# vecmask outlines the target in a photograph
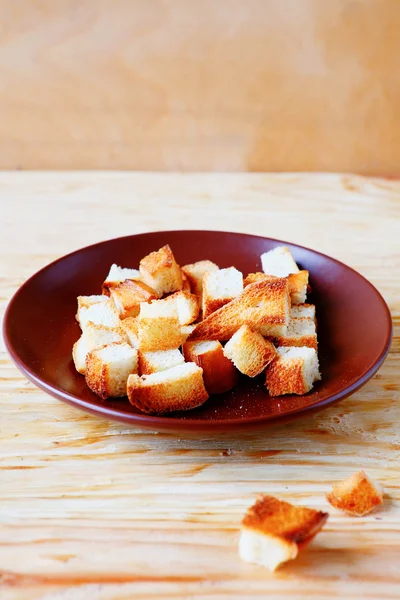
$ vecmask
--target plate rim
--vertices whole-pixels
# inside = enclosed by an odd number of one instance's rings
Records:
[[[351,395],[365,384],[379,370],[388,354],[390,349],[393,333],[393,325],[390,310],[384,298],[377,288],[365,277],[353,268],[333,257],[308,247],[295,243],[265,236],[247,233],[224,230],[175,229],[173,230],[157,230],[106,239],[77,249],[58,258],[41,268],[24,281],[14,293],[8,303],[3,317],[2,332],[6,349],[16,367],[33,383],[40,389],[54,397],[86,412],[108,419],[143,427],[165,430],[179,429],[216,431],[220,429],[226,430],[239,427],[266,426],[270,423],[283,422],[297,415],[311,413],[319,410]],[[385,312],[387,328],[385,332],[386,341],[380,354],[374,363],[359,376],[355,381],[339,392],[309,406],[297,408],[282,414],[277,413],[270,415],[211,420],[203,419],[176,419],[173,414],[166,416],[148,415],[144,413],[124,413],[104,403],[94,405],[75,395],[46,382],[35,374],[20,357],[17,350],[13,345],[9,337],[8,331],[11,327],[11,312],[16,301],[33,280],[62,261],[80,253],[114,241],[148,236],[154,234],[169,234],[173,235],[181,232],[225,234],[249,237],[276,243],[278,245],[286,245],[310,252],[334,262],[341,267],[351,271],[357,277],[363,279],[378,297]]]

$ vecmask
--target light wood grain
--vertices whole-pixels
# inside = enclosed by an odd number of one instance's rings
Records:
[[[400,594],[400,383],[400,311],[399,266],[400,182],[338,175],[182,175],[94,173],[0,173],[0,304],[1,310],[22,281],[43,265],[64,253],[105,238],[155,229],[202,228],[233,230],[278,237],[316,248],[350,264],[370,279],[384,295],[393,313],[395,335],[391,352],[378,374],[358,393],[317,415],[255,435],[183,438],[138,430],[83,414],[40,392],[13,367],[2,345],[0,355],[0,597],[5,600],[127,600],[131,598],[196,598],[219,599],[275,598],[284,599],[336,598],[397,599]],[[244,512],[260,491],[332,513],[326,527],[301,558],[274,574],[240,561],[237,551],[238,527]],[[329,508],[324,496],[334,482],[362,467],[386,487],[384,508],[363,519],[352,518]]]
[[[396,0],[203,0],[199,2],[183,0],[55,0],[0,0],[1,21],[0,52],[0,168],[80,169],[221,170],[312,170],[353,171],[371,174],[398,174],[400,146],[400,82],[397,70],[400,51],[400,3]]]

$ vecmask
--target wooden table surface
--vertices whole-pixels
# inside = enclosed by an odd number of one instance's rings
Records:
[[[174,436],[139,430],[86,415],[42,393],[14,367],[1,344],[0,363],[0,599],[101,600],[139,598],[205,598],[209,599],[258,598],[359,598],[394,599],[400,597],[400,386],[399,379],[400,359],[400,182],[343,175],[268,175],[264,174],[200,175],[104,173],[0,173],[0,301],[2,310],[19,285],[38,269],[67,252],[106,238],[158,229],[195,228],[222,229],[266,235],[302,244],[334,256],[357,269],[377,286],[390,306],[396,328],[392,349],[380,372],[358,393],[327,410],[294,423],[245,436],[179,438]],[[238,528],[244,511],[261,491],[332,514],[322,533],[298,559],[274,573],[242,562],[237,554]],[[352,518],[329,508],[324,496],[332,483],[363,467],[385,486],[384,508],[364,518]]]

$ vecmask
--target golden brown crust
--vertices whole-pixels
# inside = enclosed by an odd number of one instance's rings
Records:
[[[332,490],[326,497],[329,503],[333,506],[351,515],[360,516],[366,515],[383,502],[382,494],[377,490],[364,471],[359,471],[348,478],[333,485]]]
[[[288,275],[289,286],[290,296],[292,304],[300,304],[304,302],[309,278],[309,272],[306,270],[301,270],[300,272],[294,273]]]
[[[104,400],[110,397],[110,390],[107,384],[108,380],[107,373],[107,365],[98,357],[96,349],[95,351],[89,352],[86,358],[86,370],[85,377],[88,387],[101,398]]]
[[[213,298],[203,293],[202,301],[203,303],[203,314],[202,312],[203,319],[207,318],[211,314],[234,299],[233,297],[229,298]]]
[[[250,377],[254,377],[260,374],[277,355],[275,347],[271,342],[267,340],[259,333],[254,331],[246,324],[241,327],[231,339],[225,347],[224,353],[234,364],[240,372]]]
[[[277,537],[282,539],[289,543],[295,543],[299,545],[303,545],[311,540],[325,524],[328,518],[328,513],[304,507],[299,507],[267,495],[261,495],[253,506],[249,508],[242,522],[243,527],[247,528],[264,535]]]
[[[205,388],[209,394],[220,394],[230,390],[238,383],[238,373],[235,367],[229,359],[224,356],[222,345],[217,341],[215,347],[203,353],[199,350],[197,342],[188,342],[183,345],[183,353],[186,362],[194,362],[203,369],[203,376]]]
[[[275,279],[277,279],[277,277],[272,275],[268,275],[262,272],[256,272],[254,273],[249,273],[245,279],[244,280],[244,287],[246,287],[251,284],[260,281],[271,281]]]
[[[123,282],[113,285],[110,289],[110,295],[119,312],[121,320],[130,317],[135,317],[139,314],[141,302],[149,302],[154,299],[158,298],[156,291],[146,284],[140,281],[132,280],[127,279]]]
[[[190,335],[187,341],[206,340],[229,340],[232,336],[242,325],[247,324],[254,330],[260,330],[264,325],[287,324],[289,317],[289,290],[287,278],[277,278],[272,281],[260,281],[247,286],[239,296],[201,321]]]
[[[173,254],[168,244],[157,251],[151,253],[145,257],[140,261],[139,270],[143,281],[153,288],[160,298],[164,294],[177,291],[182,289],[182,272],[179,266],[176,262]]]
[[[283,361],[278,357],[272,361],[267,370],[265,384],[271,396],[276,396],[288,394],[295,394],[302,395],[308,392],[305,385],[303,374],[303,367],[304,361],[300,358],[294,358],[289,361]]]
[[[318,348],[317,337],[316,335],[304,335],[302,336],[293,337],[287,336],[276,336],[275,339],[277,346],[282,347],[307,347],[314,348],[317,352]]]
[[[143,352],[152,352],[160,350],[168,350],[180,347],[182,338],[181,328],[178,317],[164,317],[144,318],[139,316],[138,329],[139,348]]]
[[[182,291],[186,292],[191,293],[191,286],[188,278],[182,269]]]
[[[150,386],[146,384],[146,376],[142,378],[136,375],[130,375],[128,381],[127,390],[129,401],[143,412],[150,414],[163,414],[171,412],[190,410],[203,404],[208,398],[208,394],[204,386],[202,374],[202,370],[198,369],[196,372],[191,374],[189,378],[182,378],[182,381],[172,382],[168,379],[168,371],[165,371],[166,375],[165,381],[159,382]]]

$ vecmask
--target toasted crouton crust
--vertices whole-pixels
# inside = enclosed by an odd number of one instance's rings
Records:
[[[260,281],[272,281],[276,279],[277,277],[272,275],[268,275],[264,273],[260,272],[255,272],[253,273],[249,273],[245,279],[244,277],[244,287],[246,287],[251,284]]]
[[[309,542],[314,537],[327,521],[328,517],[328,513],[304,507],[296,506],[268,495],[261,495],[257,500],[255,504],[249,508],[243,519],[242,524],[243,527],[256,531],[266,536],[272,536],[281,538],[290,544],[303,545]]]
[[[237,384],[238,378],[238,373],[231,361],[224,356],[223,349],[221,343],[217,341],[212,341],[208,342],[189,342],[183,345],[183,354],[187,362],[194,362],[203,369],[203,376],[205,388],[209,394],[221,394],[231,389]]]
[[[246,323],[237,331],[227,343],[224,348],[224,355],[229,358],[240,372],[250,377],[254,377],[260,374],[277,355],[276,349],[272,343],[263,338],[261,334],[253,331]]]
[[[351,515],[358,516],[363,516],[371,512],[374,508],[383,503],[383,494],[379,486],[375,483],[361,470],[350,477],[333,485],[332,490],[326,497],[331,505]]]
[[[129,402],[144,412],[150,414],[161,414],[178,411],[190,410],[203,404],[208,398],[208,394],[204,386],[202,369],[193,363],[186,363],[159,373],[155,373],[140,377],[136,375],[129,376],[127,387]]]
[[[139,267],[141,278],[145,283],[154,289],[160,298],[165,294],[181,290],[182,288],[182,273],[180,268],[176,261],[169,245],[166,245],[159,250],[151,253],[142,259]]]
[[[295,305],[304,303],[306,299],[309,277],[309,272],[306,270],[301,270],[300,272],[294,273],[288,275],[289,287],[291,302]]]
[[[121,327],[125,332],[128,342],[132,347],[137,348],[139,347],[138,328],[139,327],[138,318],[129,317],[121,321]]]
[[[134,281],[128,279],[110,288],[110,295],[120,315],[121,320],[130,317],[136,317],[139,313],[141,302],[149,302],[154,299],[158,299],[158,296],[152,288],[146,284],[140,281]]]
[[[191,293],[191,286],[188,278],[184,272],[183,273],[183,269],[181,269],[182,273],[182,291],[186,292]]]
[[[142,352],[151,352],[179,348],[182,339],[181,328],[176,307],[174,303],[169,303],[165,300],[156,300],[149,304],[141,303],[140,313],[138,319],[138,331],[139,347]]]
[[[304,357],[287,357],[280,354],[284,349],[278,348],[279,356],[272,361],[268,367],[266,374],[266,380],[265,384],[271,396],[276,396],[290,394],[297,394],[301,395],[309,392],[313,385],[313,381],[308,381],[305,372],[306,365]],[[314,349],[302,348],[300,350],[307,350],[308,355],[310,355],[315,362],[316,371],[315,375],[315,379],[320,379],[318,368],[318,360]]]
[[[282,325],[286,326],[289,319],[289,293],[288,282],[286,278],[278,278],[271,281],[260,281],[247,286],[239,296],[200,322],[189,336],[188,341],[205,340],[229,340],[242,325],[249,324],[253,330],[264,332],[265,328],[269,326]]]

